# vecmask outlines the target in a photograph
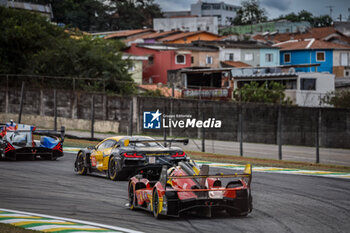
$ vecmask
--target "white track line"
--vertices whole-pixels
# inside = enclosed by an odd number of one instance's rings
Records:
[[[52,223],[66,223],[66,221],[58,220],[51,220],[35,219],[31,219],[25,218],[27,219],[14,219],[0,220],[1,223],[10,223],[8,224],[12,223],[25,222],[35,222]]]
[[[50,218],[59,220],[72,222],[82,224],[84,224],[97,227],[105,228],[108,230],[113,230],[125,232],[130,233],[142,233],[142,232],[129,229],[120,227],[102,224],[92,222],[88,221],[79,220],[67,218],[58,217],[49,215],[46,215],[28,212],[20,211],[13,210],[0,208],[0,211],[4,211],[11,212],[18,214],[20,216],[24,215],[28,215],[46,218]]]

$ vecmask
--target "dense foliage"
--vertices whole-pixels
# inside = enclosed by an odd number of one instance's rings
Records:
[[[234,91],[234,101],[251,102],[270,103],[281,104],[291,104],[291,102],[289,98],[285,99],[285,92],[284,94],[285,87],[281,84],[277,82],[269,82],[265,81],[262,85],[257,82],[252,82],[248,84],[244,84],[244,86]]]
[[[0,73],[5,74],[20,74],[64,76],[81,77],[93,79],[103,79],[107,90],[123,94],[129,94],[133,92],[134,88],[132,80],[127,71],[129,62],[122,59],[119,51],[124,45],[118,41],[110,41],[84,36],[79,39],[73,39],[70,34],[63,29],[52,24],[43,17],[26,11],[0,7],[0,49]],[[92,85],[91,82],[87,83],[85,82],[80,85]]]
[[[242,1],[242,6],[237,12],[237,14],[232,23],[235,25],[246,25],[259,23],[267,21],[267,17],[264,9],[260,7],[259,2],[256,0],[244,0],[246,1]]]
[[[310,23],[312,27],[328,27],[333,25],[333,21],[331,17],[328,15],[324,15],[317,17],[313,16],[313,14],[305,10],[303,10],[296,14],[293,12],[284,16],[283,15],[278,18],[280,19],[284,19],[294,22],[306,21]]]
[[[138,29],[144,27],[152,27],[153,22],[152,18],[162,17],[162,14],[159,5],[154,3],[154,0],[139,0],[135,1],[125,0],[111,0],[107,1],[91,0],[82,0],[78,1],[70,0],[51,0],[55,22],[59,23],[63,23],[72,27],[77,27],[81,30],[86,31],[108,31],[115,30]]]

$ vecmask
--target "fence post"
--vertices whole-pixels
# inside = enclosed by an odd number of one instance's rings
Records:
[[[95,106],[94,108],[95,103],[94,105],[95,100],[95,96],[92,96],[91,105],[91,139],[94,139],[94,129],[95,113]]]
[[[320,145],[320,136],[321,120],[321,108],[318,108],[317,114],[316,125],[316,163],[319,163],[320,161],[319,147]]]
[[[239,133],[240,149],[240,156],[244,157],[243,156],[243,122],[242,111],[243,107],[242,109],[242,105],[243,104],[239,103]]]
[[[57,91],[58,90],[54,89],[54,130],[57,131]]]
[[[278,113],[277,128],[277,138],[278,150],[278,154],[279,160],[282,160],[282,134],[281,117],[281,98],[280,101],[278,109]]]
[[[167,140],[167,134],[166,129],[167,128],[163,127],[163,139],[166,140]],[[166,113],[166,102],[163,102],[164,106],[163,104],[163,114]],[[167,147],[167,143],[165,142],[164,141],[164,146]]]
[[[205,127],[202,126],[202,152],[205,152]],[[202,112],[202,117],[203,123],[205,120],[205,115],[203,110]]]
[[[18,124],[22,123],[21,122],[21,121],[23,106],[24,91],[24,87],[25,83],[23,80],[21,89],[20,104],[20,108],[18,120]]]
[[[9,103],[9,90],[8,83],[9,79],[7,74],[6,76],[6,92],[5,107],[5,112],[8,113]]]
[[[129,136],[132,136],[133,132],[133,100],[131,96],[131,100],[129,106],[129,130],[128,129]]]

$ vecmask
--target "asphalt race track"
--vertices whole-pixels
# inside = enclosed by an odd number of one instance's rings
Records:
[[[75,155],[66,152],[64,157],[56,161],[18,161],[14,162],[0,161],[0,208],[4,208],[90,221],[122,227],[145,232],[270,232],[306,232],[311,233],[334,232],[350,232],[350,180],[344,179],[261,173],[254,173],[252,184],[253,204],[254,210],[248,217],[234,218],[224,215],[208,218],[191,215],[187,215],[178,219],[170,218],[163,220],[156,220],[150,213],[142,211],[132,211],[125,207],[127,200],[127,182],[114,182],[104,178],[93,176],[81,176],[74,173],[73,166]]]

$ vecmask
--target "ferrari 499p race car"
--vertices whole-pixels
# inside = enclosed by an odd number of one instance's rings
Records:
[[[131,178],[129,182],[128,191],[129,209],[144,209],[153,213],[155,218],[159,218],[162,216],[169,216],[178,217],[181,213],[188,212],[196,212],[211,217],[213,211],[224,211],[232,216],[245,216],[252,211],[252,199],[250,186],[252,177],[252,172],[251,165],[247,163],[243,174],[223,174],[221,173],[209,175],[209,165],[202,165],[200,171],[193,161],[183,161],[172,167],[164,166],[158,180],[152,180],[145,178],[143,174],[139,174]],[[224,178],[232,178],[229,180]]]
[[[65,131],[63,126],[61,129],[61,133],[53,130],[37,130],[34,126],[22,124],[16,124],[11,122],[4,124],[0,124],[0,157],[3,159],[15,160],[19,159],[25,159],[34,160],[38,158],[50,160],[55,160],[59,157],[63,157],[63,151],[62,146],[64,139],[64,135]],[[34,135],[42,135],[39,140],[34,140]]]
[[[150,137],[138,136],[118,136],[106,138],[95,146],[85,148],[78,152],[75,163],[75,171],[79,174],[84,175],[88,173],[101,174],[106,176],[113,180],[125,180],[146,168],[149,177],[159,177],[159,175],[163,165],[175,165],[180,161],[187,161],[187,157],[184,151],[180,148],[171,146],[171,143],[175,142],[188,143],[188,139],[178,140],[156,140]],[[164,142],[169,144],[169,148],[164,146],[159,142]]]

